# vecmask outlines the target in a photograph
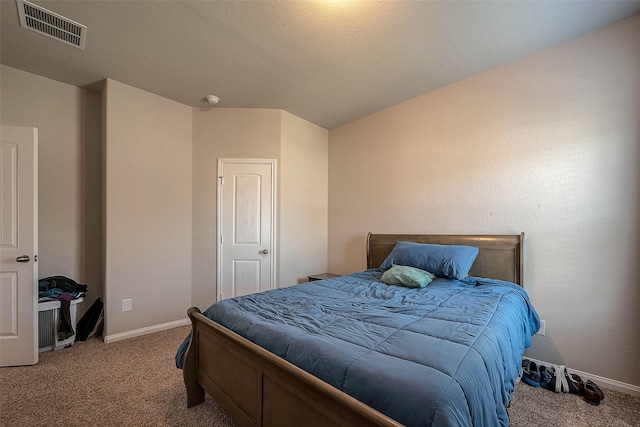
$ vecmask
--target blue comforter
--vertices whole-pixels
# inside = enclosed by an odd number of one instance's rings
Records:
[[[382,274],[375,269],[329,280],[313,282],[217,302],[204,312],[206,316],[403,424],[413,426],[508,426],[506,407],[511,398],[520,369],[523,352],[539,328],[539,318],[523,288],[507,282],[470,277],[462,281],[437,279],[424,289],[411,289],[383,284],[379,280]],[[189,337],[186,338],[176,354],[176,365],[181,368]]]

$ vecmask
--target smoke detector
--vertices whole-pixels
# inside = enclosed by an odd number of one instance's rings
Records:
[[[29,2],[25,0],[16,0],[21,26],[75,47],[84,50],[86,41],[87,27],[83,25]]]
[[[206,98],[207,102],[210,104],[214,105],[218,103],[220,98],[214,95],[207,95]]]

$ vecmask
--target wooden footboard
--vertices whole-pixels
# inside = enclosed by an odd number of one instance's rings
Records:
[[[285,427],[290,426],[320,427],[333,426],[401,426],[397,422],[264,349],[205,317],[198,308],[192,307],[187,311],[192,323],[192,333],[183,368],[184,379],[187,391],[188,407],[203,402],[206,390],[239,426]]]

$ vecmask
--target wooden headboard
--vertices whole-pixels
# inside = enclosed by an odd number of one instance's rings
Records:
[[[419,234],[377,234],[369,233],[367,237],[367,268],[378,268],[390,253],[398,241],[406,241],[424,243],[474,246],[479,248],[479,253],[469,273],[470,276],[490,278],[508,281],[523,286],[523,251],[524,233],[517,235],[441,235]]]

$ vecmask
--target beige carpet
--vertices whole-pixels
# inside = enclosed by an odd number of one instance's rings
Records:
[[[597,406],[590,405],[580,397],[569,393],[555,393],[542,388],[535,388],[521,382],[517,387],[509,411],[511,426],[516,427],[541,426],[546,427],[554,426],[565,427],[635,427],[640,426],[640,397],[635,397],[615,391],[605,389],[601,387],[605,395],[605,399]]]
[[[77,343],[71,348],[41,354],[39,364],[29,367],[0,368],[0,426],[92,426],[96,425],[149,426],[233,426],[232,420],[210,399],[188,410],[181,372],[174,365],[175,351],[188,332],[188,326],[109,344],[105,344],[97,339]],[[559,394],[521,384],[517,388],[510,411],[511,425],[515,427],[534,426],[630,426],[640,426],[640,399],[604,389],[606,397],[599,407],[591,406],[575,395]]]

